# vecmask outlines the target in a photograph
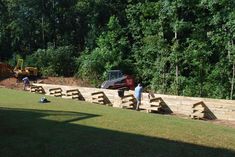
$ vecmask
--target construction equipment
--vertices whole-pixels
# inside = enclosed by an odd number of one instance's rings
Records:
[[[122,71],[120,70],[110,70],[108,73],[108,80],[102,83],[101,88],[106,89],[116,89],[125,88],[133,90],[134,88],[134,80],[132,76],[128,75],[123,75]]]
[[[38,70],[36,67],[23,67],[23,59],[18,59],[17,64],[14,69],[14,73],[16,78],[21,78],[26,76],[29,77],[37,77],[39,75]]]

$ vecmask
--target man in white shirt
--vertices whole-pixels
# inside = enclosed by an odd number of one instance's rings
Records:
[[[136,110],[139,110],[139,105],[141,104],[141,100],[143,88],[141,83],[139,83],[137,87],[135,89],[135,96],[137,103]]]

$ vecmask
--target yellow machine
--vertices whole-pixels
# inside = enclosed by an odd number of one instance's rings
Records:
[[[33,77],[37,77],[38,75],[38,69],[35,67],[23,67],[23,59],[18,59],[16,67],[14,69],[15,77],[17,78],[26,77],[24,76]]]

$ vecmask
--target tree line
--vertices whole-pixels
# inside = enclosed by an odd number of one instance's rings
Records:
[[[106,78],[107,71],[114,69],[122,69],[124,73],[134,75],[137,81],[141,81],[144,85],[146,89],[165,94],[172,94],[190,96],[195,96],[231,99],[235,98],[234,89],[235,65],[235,49],[234,45],[235,39],[235,1],[231,0],[111,0],[35,0],[31,1],[25,0],[0,0],[0,59],[14,65],[18,57],[24,58],[27,65],[40,67],[44,75],[55,76],[77,76],[81,78],[90,80],[92,83],[98,85]]]

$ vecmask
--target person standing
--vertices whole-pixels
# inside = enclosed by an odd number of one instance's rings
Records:
[[[22,79],[23,83],[23,89],[25,90],[27,89],[25,88],[30,86],[30,82],[28,77],[25,77]]]
[[[135,89],[135,97],[137,102],[136,106],[136,110],[139,110],[139,105],[141,104],[141,100],[143,88],[141,83],[139,83],[137,87]]]

